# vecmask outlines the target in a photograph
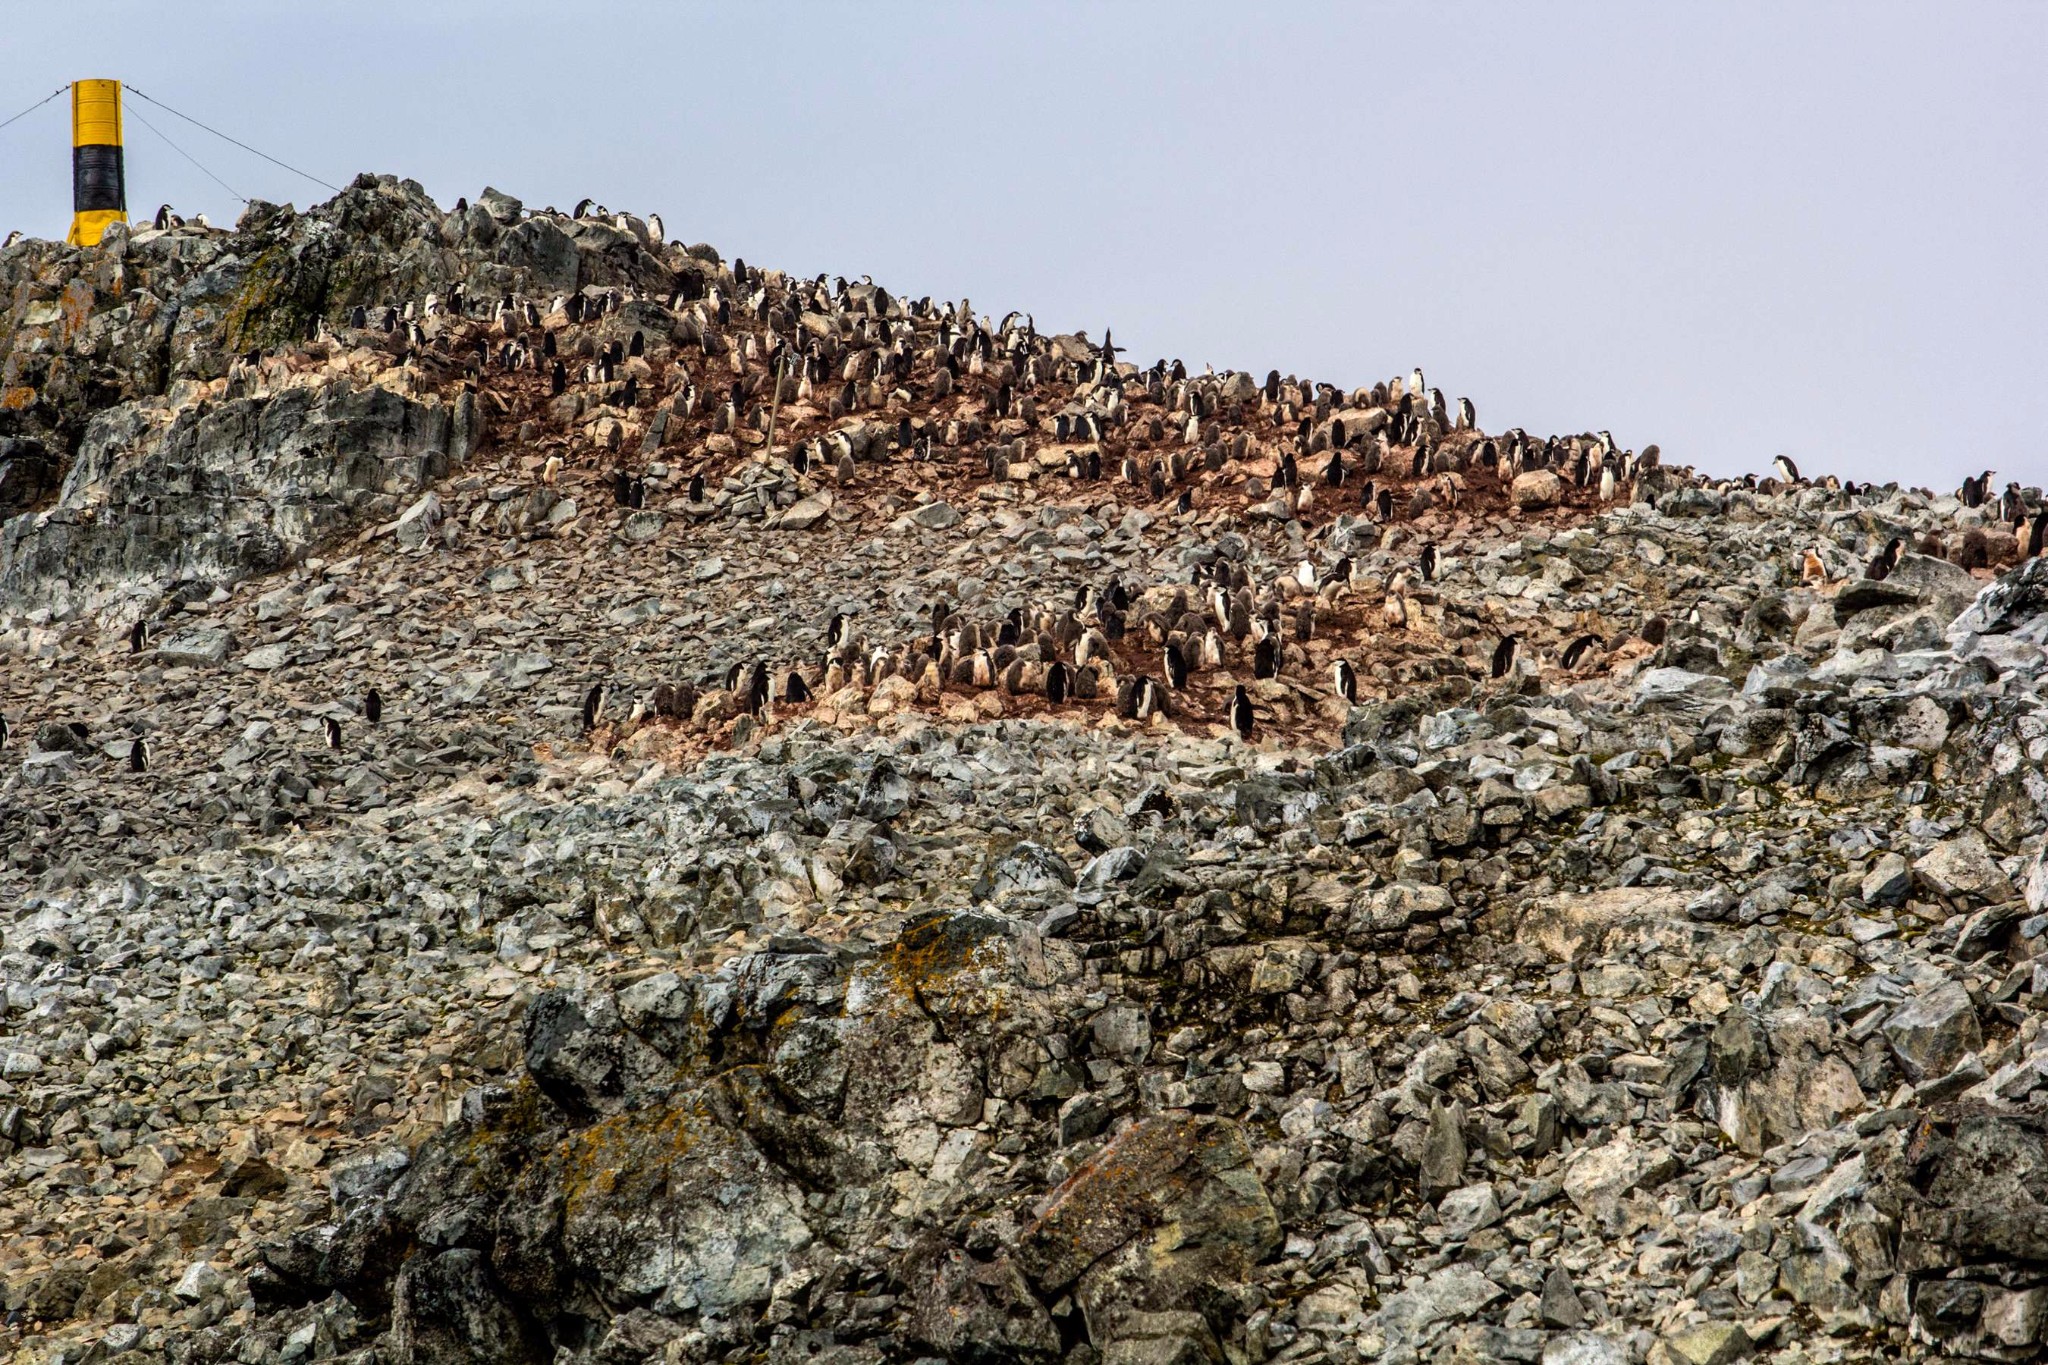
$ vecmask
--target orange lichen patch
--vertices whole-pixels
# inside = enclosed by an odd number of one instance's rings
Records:
[[[0,392],[0,409],[9,410],[25,410],[36,401],[37,393],[32,386],[16,386]]]
[[[630,1112],[607,1118],[569,1136],[551,1156],[562,1165],[566,1206],[572,1214],[582,1202],[657,1197],[668,1183],[671,1164],[684,1158],[715,1132],[718,1122],[695,1093],[676,1105]]]
[[[1004,931],[998,922],[981,915],[934,912],[915,918],[881,956],[883,968],[892,984],[904,995],[923,1004],[942,1003],[948,1014],[974,1013],[989,1018],[1001,1011],[1004,993],[984,975],[1003,966],[1007,955]],[[972,972],[974,979],[963,982],[961,977]]]
[[[60,319],[59,335],[63,344],[69,345],[89,323],[95,299],[95,290],[87,280],[81,278],[70,281],[63,290],[59,297]]]

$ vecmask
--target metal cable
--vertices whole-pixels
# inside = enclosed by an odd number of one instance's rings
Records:
[[[67,83],[60,86],[49,95],[13,116],[0,123],[1,130],[23,117],[70,89],[72,84]]]
[[[189,123],[262,159],[333,191],[339,194],[339,187],[268,155],[224,133],[149,96],[133,85],[126,85],[127,91]]]
[[[246,197],[241,195],[218,176],[138,113],[133,113],[134,118],[216,183],[238,201],[245,204],[249,202]]]

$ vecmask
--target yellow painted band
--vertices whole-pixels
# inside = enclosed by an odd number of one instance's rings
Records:
[[[66,240],[68,245],[81,246],[93,246],[98,245],[107,227],[113,223],[125,221],[125,213],[118,210],[95,210],[75,214]]]
[[[74,146],[122,145],[121,83],[117,80],[96,79],[76,81],[72,85]]]

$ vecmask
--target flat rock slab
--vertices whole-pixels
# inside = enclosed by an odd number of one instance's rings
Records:
[[[180,632],[158,643],[156,652],[159,661],[167,665],[194,665],[219,666],[224,662],[233,646],[233,636],[227,629],[213,626],[201,626]]]

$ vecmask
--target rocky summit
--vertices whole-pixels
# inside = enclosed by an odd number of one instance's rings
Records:
[[[236,226],[116,227],[93,249],[22,240],[0,259],[0,1338],[20,1363],[563,1365],[1516,1361],[1560,1365],[2038,1359],[2048,1332],[2047,578],[2040,493],[1974,475],[1956,495],[1799,474],[1719,482],[1600,434],[1495,430],[1416,372],[1336,383],[1130,357],[1116,343],[850,279],[790,277],[600,207],[533,210],[494,190],[444,211],[416,184],[367,175],[311,211],[254,203]]]

